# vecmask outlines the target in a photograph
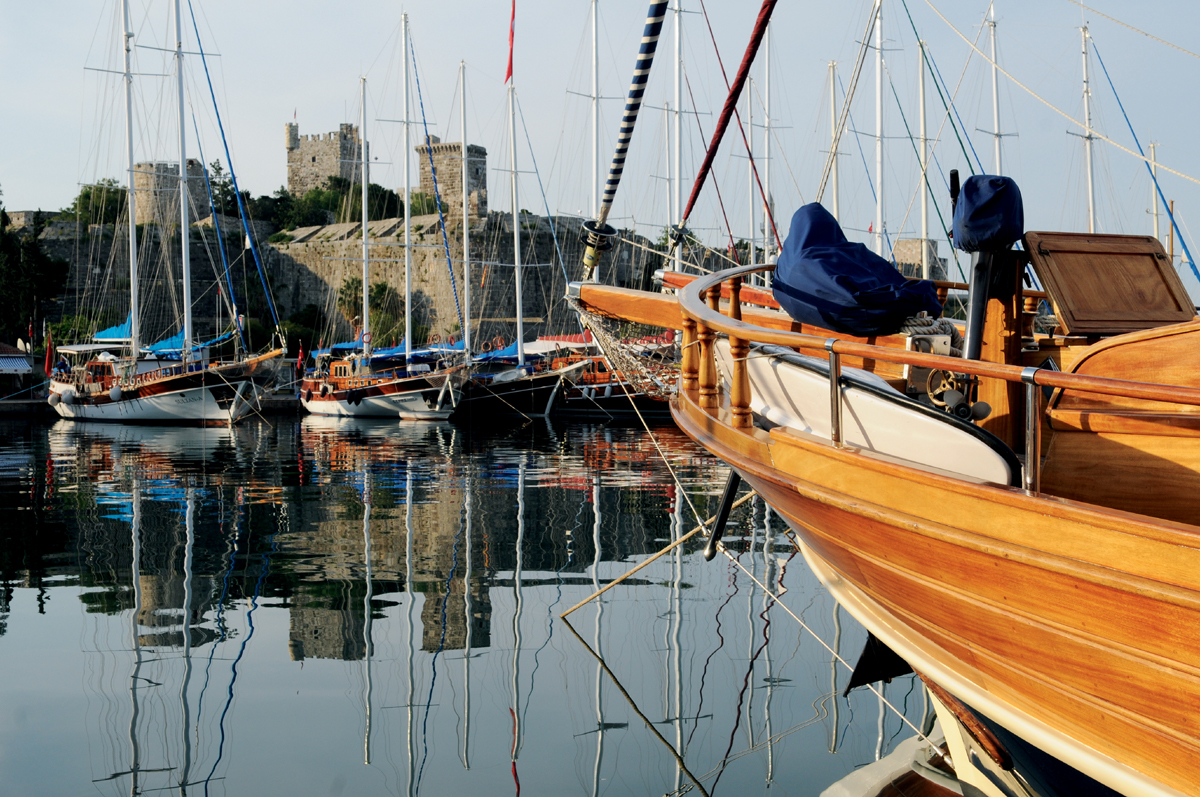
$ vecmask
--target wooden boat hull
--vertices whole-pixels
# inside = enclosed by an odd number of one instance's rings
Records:
[[[728,409],[701,409],[697,393],[684,390],[673,403],[673,414],[682,431],[731,464],[787,521],[817,573],[862,623],[912,664],[957,697],[1100,782],[1126,794],[1200,794],[1200,561],[1200,529],[1022,491],[1000,484],[976,483],[857,449],[835,449],[827,440],[786,429],[734,429]]]
[[[302,380],[300,396],[302,405],[310,414],[347,417],[374,417],[399,418],[407,420],[444,420],[454,412],[460,400],[459,369],[385,381],[362,380],[362,386],[347,386],[337,389],[317,379]],[[327,389],[322,396],[322,385]]]
[[[51,394],[59,399],[51,403],[62,418],[92,422],[200,425],[234,423],[255,411],[262,396],[276,379],[275,360],[282,356],[281,350],[240,363],[177,373],[163,373],[145,378],[135,387],[124,390],[119,398],[114,400],[102,384],[93,392],[80,395],[76,385],[55,381],[51,381]]]

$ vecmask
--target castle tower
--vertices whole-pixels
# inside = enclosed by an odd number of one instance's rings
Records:
[[[431,172],[431,150],[433,166],[436,170],[438,187],[447,215],[455,217],[462,211],[462,192],[461,143],[442,143],[437,136],[430,136],[430,145],[419,145],[415,149],[419,157],[420,192],[429,197],[434,197],[433,176]],[[476,145],[467,145],[468,169],[469,212],[473,219],[479,219],[487,216],[486,148]]]
[[[357,125],[341,124],[338,131],[334,133],[300,136],[297,123],[287,123],[285,127],[285,144],[287,152],[287,189],[294,197],[300,197],[315,188],[323,188],[328,177],[334,176],[353,181],[360,164],[359,148],[360,142]]]
[[[164,225],[179,222],[179,167],[177,163],[161,162],[144,162],[134,166],[134,186],[137,224],[153,223]],[[203,168],[199,160],[187,159],[188,191],[191,205],[189,215],[192,222],[199,221],[211,215]]]

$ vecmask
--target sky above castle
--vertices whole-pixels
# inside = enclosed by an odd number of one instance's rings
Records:
[[[367,136],[377,157],[371,180],[401,190],[403,175],[400,128],[401,106],[399,25],[402,10],[408,13],[426,119],[413,127],[414,143],[425,127],[445,141],[460,140],[458,66],[466,60],[468,140],[488,148],[490,208],[510,209],[508,97],[504,85],[510,6],[506,0],[335,4],[302,0],[285,4],[193,0],[239,182],[257,196],[286,183],[285,123],[296,120],[302,135],[335,131],[341,122],[359,123],[359,76],[367,76]],[[66,14],[57,4],[1,1],[0,66],[7,81],[0,98],[0,188],[9,209],[57,209],[69,204],[81,183],[123,175],[120,77],[96,70],[120,69],[118,0],[100,0]],[[1200,151],[1193,144],[1197,115],[1187,91],[1200,77],[1200,58],[1148,38],[1067,0],[1000,0],[997,4],[999,62],[1030,90],[1074,119],[1082,119],[1080,27],[1084,19],[1142,144],[1157,140],[1159,161],[1186,175],[1200,176]],[[589,104],[591,57],[590,4],[587,0],[517,0],[514,76],[521,112],[517,132],[520,205],[530,210],[589,214],[592,181]],[[800,203],[813,200],[829,143],[828,61],[838,61],[840,82],[847,87],[870,3],[785,3],[778,3],[771,35],[772,192],[780,235]],[[1028,229],[1086,229],[1086,177],[1080,128],[1001,74],[1000,121],[1005,169],[1023,188]],[[969,174],[968,159],[993,171],[990,69],[924,0],[907,0],[912,19],[952,92],[959,83],[956,104],[968,155],[963,154],[930,81],[927,94],[930,137],[941,131],[930,181],[944,213],[948,211],[944,174],[952,167]],[[919,233],[919,167],[906,127],[917,135],[917,51],[915,34],[900,0],[885,0],[885,201],[889,236],[912,237]],[[668,217],[663,103],[672,102],[673,21],[669,16],[613,218],[654,238]],[[168,0],[131,0],[137,45],[137,159],[175,160],[174,83],[166,73],[173,39]],[[726,91],[699,1],[684,0],[685,111],[683,160],[685,198]],[[646,11],[646,0],[598,0],[602,174],[607,169]],[[869,59],[852,106],[854,130],[841,143],[840,198],[843,224],[861,241],[874,218],[875,65]],[[1105,142],[1096,142],[1096,214],[1100,232],[1150,233],[1150,182],[1143,163]],[[1185,0],[1156,0],[1135,4],[1093,0],[1094,9],[1188,49],[1200,51],[1200,17]],[[713,171],[734,237],[750,235],[747,163],[739,135],[730,131]],[[193,112],[205,160],[224,159],[199,58],[187,57],[189,157],[197,156]],[[709,1],[712,29],[730,77],[737,68],[759,3]],[[1137,148],[1097,59],[1091,60],[1094,128],[1130,149]],[[1175,203],[1190,244],[1189,222],[1200,228],[1200,184],[1160,171],[1163,189]],[[974,41],[987,10],[987,0],[933,0],[959,31]],[[711,244],[726,236],[715,190],[708,186],[691,225]],[[764,134],[765,56],[754,67],[754,146],[761,158]],[[185,2],[185,49],[198,49]],[[420,122],[415,80],[411,83],[413,115]],[[978,46],[988,52],[986,28]]]

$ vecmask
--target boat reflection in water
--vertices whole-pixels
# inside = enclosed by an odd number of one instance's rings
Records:
[[[830,655],[732,562],[704,563],[697,547],[679,547],[575,613],[569,629],[558,615],[694,526],[689,501],[710,515],[724,470],[676,431],[536,423],[488,434],[445,425],[313,417],[206,430],[58,424],[48,429],[0,428],[0,500],[13,522],[0,555],[1,702],[49,732],[14,732],[12,720],[0,720],[6,753],[0,775],[15,793],[257,793],[434,794],[459,793],[681,793],[701,784],[705,792],[761,793],[782,786],[817,792],[912,734],[894,714],[880,718],[874,695],[853,693],[848,703],[831,695],[847,682],[844,668],[830,676]],[[777,517],[752,500],[734,513],[726,538],[737,559],[826,641],[834,639],[834,604],[805,568],[787,564],[794,550]],[[920,722],[919,690],[907,677],[889,686],[888,698]],[[845,652],[863,644],[866,633],[842,617],[840,643]],[[688,492],[673,490],[659,446]]]

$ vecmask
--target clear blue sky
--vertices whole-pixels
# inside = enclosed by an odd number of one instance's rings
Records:
[[[490,206],[509,210],[507,110],[503,83],[509,9],[508,0],[344,3],[194,0],[206,49],[221,54],[210,62],[240,184],[257,195],[285,184],[284,124],[296,116],[302,134],[327,132],[358,119],[358,77],[368,76],[368,134],[380,159],[372,180],[400,189],[399,126],[374,121],[400,117],[398,30],[401,10],[408,11],[430,129],[445,140],[458,141],[457,63],[467,61],[468,137],[489,150]],[[122,175],[122,119],[118,79],[83,68],[116,69],[117,0],[72,4],[0,0],[0,66],[6,85],[0,96],[0,186],[8,209],[57,209],[69,203],[81,182]],[[1188,175],[1200,175],[1193,90],[1200,75],[1200,60],[1085,11],[1068,0],[998,0],[999,61],[1023,83],[1074,118],[1082,117],[1080,25],[1085,18],[1142,142],[1158,141],[1160,161]],[[517,0],[515,83],[551,209],[586,213],[591,182],[588,101],[572,93],[589,91],[590,37],[588,0]],[[843,81],[848,81],[870,0],[832,4],[781,0],[772,30],[771,116],[776,127],[771,171],[778,226],[784,236],[792,210],[814,196],[829,139],[827,62],[837,60]],[[1066,132],[1077,128],[1001,75],[1001,117],[1005,169],[1023,189],[1028,229],[1087,229],[1082,141]],[[990,73],[923,0],[908,0],[914,21],[951,88],[964,75],[956,104],[967,132],[988,172],[992,162],[991,122]],[[634,138],[633,156],[613,214],[618,224],[655,237],[667,216],[662,110],[646,108]],[[1096,161],[1097,219],[1101,232],[1149,233],[1150,181],[1139,161],[1100,141]],[[897,238],[918,235],[919,209],[912,201],[919,171],[891,86],[885,86],[886,200],[889,233]],[[644,0],[600,0],[600,82],[605,98],[625,95],[647,4]],[[1190,2],[1163,0],[1133,4],[1094,0],[1096,9],[1191,50],[1200,50],[1200,17]],[[684,14],[685,66],[706,139],[725,94],[703,15]],[[168,78],[138,78],[138,159],[175,160],[173,85]],[[916,41],[899,0],[884,0],[886,55],[891,80],[914,134],[918,110]],[[873,220],[874,206],[858,144],[851,134],[841,145],[841,219],[855,236]],[[747,165],[739,137],[729,136],[715,170],[735,237],[749,237]],[[150,47],[171,47],[169,0],[133,0],[139,70],[163,73],[166,55]],[[758,2],[708,0],[718,47],[732,77],[752,26]],[[1094,127],[1129,147],[1133,141],[1098,64],[1092,60]],[[188,94],[199,118],[206,161],[221,156],[198,59],[191,58]],[[656,107],[671,99],[672,21],[668,21],[646,101]],[[1200,185],[1160,172],[1183,223],[1200,225]],[[934,4],[973,40],[989,4],[984,0],[936,0]],[[943,130],[932,184],[943,205],[947,205],[942,173],[954,167],[967,174],[966,161],[948,127]],[[874,70],[868,66],[851,110],[858,131],[874,131]],[[692,222],[706,240],[719,244],[725,234],[711,185]],[[603,101],[601,162],[606,170],[619,119],[620,100]],[[686,119],[683,170],[689,184],[703,153],[695,117]],[[544,208],[534,175],[521,175],[521,206],[538,212]],[[928,114],[932,137],[944,115],[930,85]],[[531,170],[530,152],[519,129],[519,170]],[[861,136],[862,154],[874,172],[873,140]],[[754,69],[759,98],[764,92],[763,57]],[[685,12],[699,12],[699,0],[684,0]],[[184,41],[196,48],[189,24]]]

